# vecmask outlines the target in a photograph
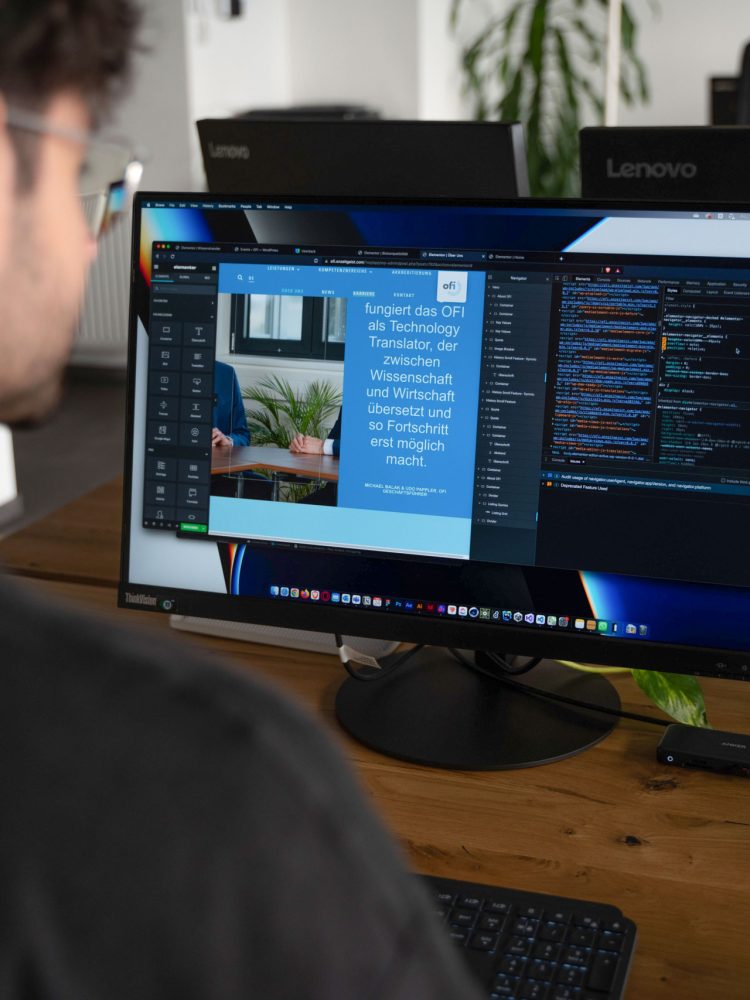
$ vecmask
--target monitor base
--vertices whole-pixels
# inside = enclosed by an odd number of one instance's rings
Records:
[[[333,634],[244,622],[170,614],[170,626],[174,629],[212,635],[220,637],[267,645],[274,645],[301,650],[335,654],[337,650],[335,638]],[[375,658],[384,657],[393,652],[399,643],[388,640],[344,636],[344,640],[349,644]]]
[[[556,761],[588,749],[610,734],[618,718],[526,694],[460,664],[448,650],[426,646],[403,666],[381,680],[362,682],[348,677],[337,691],[335,706],[338,721],[347,732],[363,744],[386,755],[424,765],[463,770],[484,770],[528,767]],[[620,708],[619,694],[603,676],[579,672],[546,659],[517,682],[528,687],[573,698],[615,710]]]

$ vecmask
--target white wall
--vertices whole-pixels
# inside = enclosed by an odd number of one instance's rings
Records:
[[[745,0],[716,0],[712,3],[705,0],[660,0],[660,13],[654,14],[650,0],[628,0],[640,28],[639,51],[647,66],[651,83],[652,97],[649,105],[635,109],[621,109],[620,125],[708,124],[708,77],[715,75],[733,75],[738,73],[742,49],[750,37],[750,4]]]
[[[146,8],[143,41],[146,51],[137,55],[134,66],[133,83],[130,91],[118,108],[107,132],[116,136],[121,136],[137,146],[145,146],[150,155],[145,167],[142,189],[189,190],[193,182],[189,166],[189,131],[187,125],[190,113],[186,83],[187,77],[183,0],[156,0]]]
[[[253,107],[282,106],[291,101],[288,0],[247,0],[241,18],[223,21],[216,18],[214,0],[181,0],[184,4],[187,60],[187,83],[189,110],[190,166],[195,187],[204,187],[204,180],[200,150],[194,123],[201,118],[230,116]]]
[[[291,89],[293,102],[354,102],[375,106],[387,117],[413,118],[418,116],[417,21],[415,0],[289,0],[289,50],[291,58]]]
[[[462,94],[462,82],[460,70],[460,53],[455,36],[449,26],[451,0],[417,0],[418,118],[430,120],[459,120],[469,117],[467,103]]]
[[[247,0],[241,18],[223,21],[215,17],[213,4],[185,0],[187,15],[187,43],[190,103],[195,118],[228,116],[251,107],[284,105],[291,99],[288,0]]]

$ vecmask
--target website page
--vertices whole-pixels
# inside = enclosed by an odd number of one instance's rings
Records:
[[[357,262],[355,249],[303,257],[300,248],[275,248],[272,253],[215,247],[153,247],[143,526],[199,536],[555,567],[735,583],[745,578],[740,551],[727,543],[743,524],[749,499],[750,416],[742,397],[750,340],[750,273],[715,274],[710,268],[628,264],[531,260],[517,267],[493,264],[479,251],[414,252],[414,260],[395,259],[385,248],[377,261]],[[343,362],[342,393],[317,454],[297,455],[254,445],[236,372],[249,358],[236,350],[242,331],[251,345],[274,316],[280,345],[282,323],[313,326],[316,313],[336,316],[338,356]],[[330,322],[319,338],[325,360]]]

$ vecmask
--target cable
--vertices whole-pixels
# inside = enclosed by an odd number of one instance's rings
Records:
[[[518,682],[513,678],[531,670],[541,662],[541,657],[533,658],[518,668],[497,653],[484,651],[487,658],[503,672],[498,674],[485,669],[475,661],[471,663],[457,648],[445,647],[448,651],[462,666],[475,671],[493,680],[533,697],[556,702],[616,717],[629,719],[663,727],[669,726],[672,722],[640,714],[593,704],[556,693],[543,691]],[[334,636],[341,661],[348,674],[355,680],[365,682],[380,680],[392,673],[423,648],[422,644],[413,646],[400,655],[384,670],[377,660],[345,645],[340,634]],[[361,663],[364,669],[357,669],[352,666],[354,662]]]
[[[505,658],[494,652],[488,651],[484,651],[484,655],[503,671],[503,675],[514,676],[518,676],[528,672],[538,665],[541,661],[543,657],[534,657],[529,659],[528,662],[519,667],[517,667]]]
[[[649,724],[666,727],[672,724],[670,720],[663,720],[652,717],[597,705],[585,702],[555,693],[539,690],[513,680],[508,674],[496,674],[483,668],[479,664],[468,661],[458,650],[448,647],[448,651],[464,666],[468,669],[474,670],[498,682],[537,698],[555,701],[570,705],[605,714],[639,721]]]
[[[420,644],[406,650],[384,669],[376,659],[344,645],[341,634],[333,634],[341,661],[349,676],[358,681],[367,682],[380,680],[393,672],[424,647]],[[362,664],[364,669],[357,669],[352,666],[354,662]]]

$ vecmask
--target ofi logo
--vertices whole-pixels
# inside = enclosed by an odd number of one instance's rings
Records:
[[[210,157],[216,159],[241,159],[248,160],[250,157],[249,147],[245,145],[217,144],[209,141],[208,145]]]
[[[698,172],[698,166],[693,162],[623,162],[617,168],[612,159],[608,158],[606,162],[606,174],[607,178],[630,179],[659,179],[667,177],[674,179],[680,178],[688,180],[694,178]]]
[[[458,282],[454,280],[443,282],[442,287],[446,294],[458,294],[460,290],[460,287]]]

